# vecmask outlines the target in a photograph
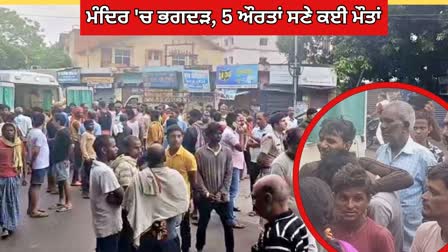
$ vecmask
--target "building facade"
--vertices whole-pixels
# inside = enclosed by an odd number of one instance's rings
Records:
[[[124,68],[158,66],[191,65],[210,65],[215,66],[222,63],[224,55],[224,49],[202,36],[139,36],[135,37],[125,36],[80,36],[79,30],[75,29],[68,33],[60,36],[61,42],[64,46],[64,51],[71,57],[74,67],[91,68]]]
[[[228,65],[239,64],[254,64],[267,62],[270,64],[283,64],[287,63],[286,56],[279,51],[276,44],[278,37],[276,36],[217,36],[208,38],[218,46],[224,49],[222,64]]]

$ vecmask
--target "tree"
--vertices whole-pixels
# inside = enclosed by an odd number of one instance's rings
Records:
[[[339,88],[343,91],[356,86],[359,82],[360,78],[371,81],[384,81],[395,80],[425,87],[431,91],[436,91],[435,77],[446,73],[448,66],[448,7],[444,6],[389,6],[389,36],[373,36],[327,37],[334,49],[316,58],[312,50],[306,48],[307,53],[306,58],[314,63],[329,63],[334,65],[338,74],[339,82]],[[308,38],[311,49],[319,47],[320,40],[316,37]],[[286,54],[290,53],[291,48],[279,47],[280,50]]]
[[[70,59],[64,54],[63,50],[54,46],[48,47],[44,42],[44,38],[41,34],[43,31],[38,22],[25,18],[20,17],[16,12],[5,8],[0,8],[0,16],[2,17],[0,20],[0,69],[19,69],[28,68],[33,65],[38,65],[43,68],[63,67],[67,67],[71,65]]]
[[[66,54],[64,53],[63,49],[56,46],[53,46],[45,48],[36,55],[36,59],[34,65],[37,65],[46,68],[64,68],[70,66],[71,66],[71,61],[70,57]]]

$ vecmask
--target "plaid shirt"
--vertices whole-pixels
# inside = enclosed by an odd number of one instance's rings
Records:
[[[392,157],[392,152],[389,144],[381,145],[377,151],[377,160],[385,164],[393,166],[407,171],[414,179],[414,183],[411,187],[399,191],[400,200],[403,212],[404,238],[403,251],[409,251],[411,245],[418,227],[422,222],[422,212],[423,208],[421,195],[425,192],[427,173],[428,175],[429,167],[437,163],[433,154],[428,149],[413,141],[411,137],[409,137],[408,141],[401,151],[394,157]]]
[[[444,154],[442,150],[436,146],[428,142],[428,148],[430,151],[434,156],[437,161],[437,163],[442,163],[444,160]]]

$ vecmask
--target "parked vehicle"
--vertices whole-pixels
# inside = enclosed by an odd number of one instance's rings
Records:
[[[91,108],[93,103],[94,97],[93,87],[81,87],[75,86],[73,87],[67,87],[66,90],[66,95],[67,99],[66,103],[67,105],[74,104],[79,107],[82,103],[87,105],[87,107]]]
[[[40,107],[49,112],[54,103],[63,99],[63,93],[56,79],[52,76],[47,74],[43,74],[26,71],[6,70],[2,70],[0,73],[0,101],[12,108],[20,106],[26,109],[30,109],[34,107]]]

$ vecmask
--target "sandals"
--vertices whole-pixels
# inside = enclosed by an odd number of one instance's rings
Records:
[[[42,213],[46,213],[46,211],[41,209],[38,209],[37,211]],[[31,215],[31,213],[28,209],[27,214],[27,215]]]
[[[48,213],[39,211],[36,213],[31,213],[30,216],[32,218],[45,218],[49,216]]]
[[[66,212],[71,210],[72,208],[72,206],[67,206],[65,205],[61,207],[56,210],[56,212]]]
[[[62,207],[64,207],[64,204],[58,203],[56,205],[49,207],[49,210],[56,210]]]

